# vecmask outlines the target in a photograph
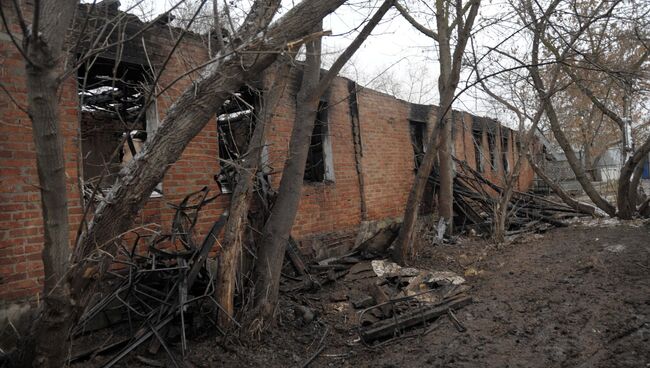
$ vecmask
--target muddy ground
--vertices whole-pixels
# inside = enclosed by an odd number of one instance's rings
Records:
[[[423,336],[424,329],[414,330],[407,336],[369,347],[361,343],[356,332],[357,313],[348,302],[333,302],[343,294],[351,294],[356,287],[354,283],[341,279],[313,293],[289,293],[282,296],[279,326],[262,338],[261,343],[231,337],[225,340],[208,331],[193,338],[185,361],[196,367],[300,367],[320,350],[309,367],[623,367],[650,367],[650,223],[593,223],[552,230],[542,235],[528,235],[505,245],[495,246],[484,240],[463,239],[458,244],[439,246],[425,250],[414,266],[424,269],[453,271],[465,276],[474,302],[455,313],[467,332],[460,332],[445,315],[426,328],[432,330]],[[306,324],[295,310],[298,305],[308,306],[318,314],[314,322]],[[142,362],[130,355],[120,366],[141,366]],[[86,365],[98,365],[102,359],[96,358]],[[163,352],[154,359],[165,362]]]

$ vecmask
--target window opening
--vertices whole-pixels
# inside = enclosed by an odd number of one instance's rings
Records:
[[[217,116],[218,138],[220,165],[220,171],[216,178],[221,188],[222,193],[232,193],[236,185],[238,168],[241,164],[242,159],[248,150],[250,141],[255,125],[255,106],[258,106],[258,96],[251,88],[244,88],[225,101]]]
[[[81,147],[83,158],[83,179],[85,184],[91,187],[98,184],[100,177],[104,177],[100,185],[100,189],[107,189],[114,183],[120,170],[133,156],[133,150],[138,153],[149,135],[148,126],[153,124],[153,120],[157,120],[157,113],[154,107],[143,111],[151,74],[147,68],[137,64],[122,62],[118,63],[112,59],[99,58],[90,64],[86,64],[78,69],[78,91],[81,113],[80,129],[81,133]],[[131,137],[130,142],[120,146],[126,133]]]
[[[426,136],[426,123],[415,121],[409,121],[409,124],[411,139],[412,146],[414,154],[414,158],[415,170],[418,170],[422,162],[425,151],[424,137]]]
[[[490,157],[490,161],[491,167],[493,171],[496,171],[497,165],[496,139],[494,132],[488,131],[487,134],[489,151]]]
[[[473,129],[472,132],[474,150],[476,169],[479,173],[484,171],[483,158],[483,141],[482,143],[483,134],[482,130],[477,130]]]
[[[416,174],[421,165],[426,149],[426,136],[427,138],[426,130],[427,124],[424,122],[409,120],[409,128],[414,157],[414,171]],[[434,184],[431,180],[427,180],[419,210],[419,215],[429,215],[433,213],[435,191]],[[431,174],[436,169],[432,168]]]
[[[305,166],[304,181],[313,183],[330,181],[334,180],[332,151],[328,124],[328,103],[324,101],[320,101],[318,107],[316,119],[310,141],[310,145],[307,160]]]
[[[509,132],[506,130],[502,130],[501,135],[502,139],[501,144],[502,150],[501,148],[502,156],[502,162],[504,173],[508,173],[510,169],[509,164],[508,148],[509,136],[508,138]]]

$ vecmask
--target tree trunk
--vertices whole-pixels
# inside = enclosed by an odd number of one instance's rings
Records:
[[[34,364],[43,367],[53,367],[62,366],[67,355],[67,351],[51,341],[66,341],[70,322],[68,318],[71,309],[68,290],[64,279],[69,262],[70,249],[69,240],[68,205],[66,186],[65,162],[63,152],[63,138],[61,133],[58,109],[58,94],[59,84],[57,78],[56,62],[50,59],[45,46],[32,45],[28,57],[41,66],[27,65],[28,110],[32,120],[32,127],[37,159],[37,163],[44,227],[44,240],[42,254],[45,275],[42,310],[35,325],[33,333],[36,341]]]
[[[637,166],[641,164],[647,156],[650,151],[650,138],[648,138],[626,162],[622,169],[619,177],[617,202],[618,206],[618,216],[622,219],[631,219],[634,215],[636,211],[636,204],[631,202],[631,191],[636,191],[636,187],[632,187],[632,176]],[[638,179],[635,184],[638,185]]]
[[[536,29],[533,42],[532,65],[529,69],[536,90],[541,101],[544,105],[544,109],[550,124],[551,129],[557,142],[564,152],[568,162],[578,181],[585,192],[595,205],[611,216],[616,216],[616,208],[600,195],[593,186],[583,167],[582,163],[577,157],[571,145],[563,131],[556,112],[553,106],[551,95],[552,91],[547,91],[543,81],[539,73],[538,60],[539,46],[541,30]]]
[[[500,192],[495,206],[494,215],[493,238],[496,243],[501,243],[505,241],[506,228],[509,204],[517,184],[524,156],[524,152],[518,152],[516,163],[509,173],[503,168],[504,178],[503,191]],[[522,149],[528,149],[528,142],[530,142],[533,136],[533,133],[537,127],[539,120],[536,115],[536,118],[533,125],[525,136]],[[514,137],[512,137],[507,141],[514,142]],[[520,127],[524,127],[524,124],[520,122]],[[508,147],[501,148],[506,150],[506,156]],[[500,134],[504,134],[502,130]]]
[[[583,158],[585,170],[589,176],[590,180],[595,181],[596,179],[595,171],[595,167],[591,153],[591,144],[586,142],[583,145]]]
[[[578,201],[573,198],[548,176],[545,173],[534,161],[531,156],[528,156],[528,160],[536,175],[542,179],[563,201],[565,203],[578,212],[588,214],[594,217],[597,217],[597,212],[595,207],[591,205]]]
[[[493,215],[493,227],[492,238],[495,243],[499,244],[505,242],[506,228],[507,219],[508,211],[508,204],[513,191],[509,188],[505,188],[503,193],[499,197],[494,206]]]
[[[229,218],[224,231],[224,237],[220,254],[218,258],[218,265],[216,281],[216,299],[224,309],[219,314],[218,323],[224,329],[230,328],[234,312],[234,295],[237,276],[241,270],[238,269],[244,235],[247,224],[247,218],[254,190],[254,180],[262,162],[262,154],[267,132],[277,106],[284,92],[292,64],[287,61],[274,68],[272,75],[276,76],[268,91],[264,94],[265,100],[259,119],[255,126],[249,145],[248,152],[244,155],[247,159],[242,164],[235,189],[231,199]]]
[[[646,199],[644,191],[643,193],[643,188],[639,186],[640,181],[642,177],[643,172],[645,163],[647,159],[647,158],[641,160],[634,170],[631,179],[630,187],[631,191],[629,197],[629,201],[631,204],[631,206],[636,206],[641,204]]]
[[[393,256],[396,262],[404,265],[410,260],[413,247],[413,235],[422,198],[427,182],[435,161],[438,150],[440,124],[436,119],[434,128],[429,140],[427,151],[424,156],[416,174],[415,180],[408,197],[403,220],[395,246]]]
[[[272,321],[278,297],[280,275],[286,247],[297,211],[301,193],[306,162],[309,150],[311,136],[317,115],[318,101],[319,96],[312,95],[319,82],[320,73],[321,41],[317,39],[308,43],[306,51],[307,55],[301,86],[296,99],[296,111],[289,146],[276,201],[262,233],[261,244],[259,248],[257,266],[255,272],[255,304],[263,326]]]
[[[505,179],[503,189],[499,194],[495,210],[495,220],[493,234],[494,241],[501,244],[505,239],[507,218],[509,205],[508,206],[519,180],[519,176],[525,157],[530,157],[529,149],[540,120],[543,114],[544,106],[540,106],[537,111],[532,120],[532,124],[526,134],[520,133],[520,137],[523,136],[523,140],[521,145],[521,149],[517,151],[516,161],[514,167],[507,173],[502,166]],[[517,113],[520,119],[519,124],[520,132],[524,130],[525,124],[525,117],[513,106],[510,110]],[[512,145],[515,140],[514,133],[508,140]],[[505,147],[506,154],[508,154],[508,147]],[[497,96],[498,101],[501,98]]]
[[[453,142],[452,131],[453,123],[451,106],[457,85],[458,77],[453,75],[455,69],[453,64],[450,44],[451,40],[449,25],[449,6],[447,2],[442,0],[436,0],[436,21],[438,33],[438,41],[440,72],[438,87],[440,98],[440,107],[437,118],[440,122],[440,142],[438,148],[438,154],[440,178],[440,185],[438,193],[439,216],[444,219],[448,233],[452,233],[453,211],[453,169],[452,150]]]
[[[449,22],[449,3],[443,0],[436,0],[436,15],[437,33],[424,27],[407,14],[406,10],[400,6],[397,7],[401,14],[422,33],[438,42],[440,73],[438,81],[438,88],[440,96],[440,105],[436,119],[437,123],[433,134],[429,137],[427,148],[409,196],[404,214],[404,219],[394,252],[394,259],[403,266],[409,259],[414,247],[413,240],[413,233],[417,216],[417,212],[423,196],[426,179],[431,171],[436,154],[440,164],[440,186],[438,196],[439,213],[446,223],[448,232],[453,231],[453,162],[452,158],[453,146],[452,130],[453,126],[452,113],[452,105],[456,89],[459,81],[462,58],[481,0],[472,0],[467,4],[470,8],[462,7],[462,1],[456,2],[456,18],[454,23],[457,28],[457,42],[452,55],[450,43],[453,29]],[[467,9],[469,8],[465,22],[461,21]],[[440,136],[438,141],[438,131]]]
[[[451,101],[456,88],[443,90],[439,88],[443,94],[441,100],[441,109],[447,110],[444,116],[440,117],[440,143],[438,147],[438,156],[440,168],[440,185],[438,193],[439,214],[446,224],[447,233],[453,232],[453,189],[454,165],[452,157],[454,140],[453,139],[452,130],[454,122],[452,116]]]
[[[280,275],[286,247],[295,218],[300,200],[306,162],[320,98],[326,91],[330,84],[348,60],[352,57],[393,4],[393,0],[385,0],[377,11],[355,39],[337,59],[324,77],[320,79],[321,47],[320,39],[307,43],[306,65],[303,74],[301,87],[297,97],[295,118],[288,151],[276,200],[263,230],[254,277],[256,283],[254,297],[258,320],[261,326],[266,326],[272,322],[278,300]]]
[[[77,5],[77,1],[41,1],[40,7],[35,7],[32,25],[34,31],[24,35],[23,48],[26,55],[26,69],[28,112],[32,123],[32,133],[35,145],[44,231],[44,240],[42,254],[45,275],[41,309],[32,329],[30,338],[22,348],[25,350],[24,360],[18,363],[41,367],[59,367],[64,365],[68,354],[68,331],[72,322],[70,318],[72,307],[65,277],[69,265],[70,247],[65,162],[59,114],[58,94],[61,83],[58,77],[65,59],[62,49],[66,33],[72,22],[72,16]]]
[[[575,154],[571,144],[566,137],[563,132],[554,109],[549,100],[546,104],[546,113],[549,120],[551,129],[558,143],[564,152],[569,164],[576,176],[577,181],[581,184],[581,186],[590,199],[601,209],[611,216],[616,216],[616,208],[600,195],[594,187],[585,172],[582,164]],[[550,99],[544,92],[540,92],[546,96],[542,98]]]

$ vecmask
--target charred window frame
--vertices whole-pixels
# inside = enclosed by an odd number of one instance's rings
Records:
[[[509,142],[509,130],[507,129],[502,129],[501,132],[501,145],[502,165],[504,173],[508,173],[510,171],[509,152],[508,146]]]
[[[472,133],[474,150],[475,161],[476,165],[476,169],[479,173],[484,171],[483,154],[483,129],[472,129]]]
[[[147,68],[137,63],[118,62],[109,58],[98,58],[91,63],[87,63],[78,69],[77,80],[81,114],[80,125],[82,160],[82,172],[84,184],[88,187],[95,187],[98,183],[101,189],[108,189],[115,181],[121,168],[136,154],[141,150],[145,142],[152,137],[158,125],[158,115],[155,101],[148,106],[144,106],[150,89],[152,72]],[[159,184],[156,191],[161,193]],[[125,138],[125,143],[120,147]]]
[[[409,129],[411,140],[412,147],[414,155],[414,167],[416,172],[419,169],[426,151],[425,139],[426,135],[426,129],[427,125],[426,122],[417,121],[413,120],[409,120]]]
[[[414,171],[416,174],[420,167],[424,156],[426,152],[427,128],[427,123],[422,121],[414,120],[409,120],[409,131],[414,157]],[[434,198],[435,186],[431,180],[427,180],[422,199],[419,208],[419,215],[423,216],[432,214],[434,209]],[[435,171],[435,167],[432,167],[430,177]]]
[[[216,180],[220,187],[222,194],[233,193],[237,181],[238,167],[241,166],[242,160],[248,151],[250,142],[256,123],[256,111],[260,105],[260,97],[258,92],[250,88],[245,87],[226,100],[217,114],[217,123],[220,171],[216,176]]]
[[[488,146],[489,150],[490,158],[490,163],[492,170],[492,171],[496,171],[497,165],[498,156],[497,155],[497,148],[496,144],[497,144],[495,132],[488,130],[487,133]]]
[[[332,150],[330,136],[329,132],[328,111],[329,106],[327,101],[320,101],[318,107],[316,118],[310,141],[310,145],[303,178],[306,183],[313,183],[334,182],[334,176]]]

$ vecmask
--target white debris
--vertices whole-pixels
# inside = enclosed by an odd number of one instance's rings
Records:
[[[373,270],[377,275],[379,277],[387,276],[388,277],[400,276],[403,277],[410,277],[418,275],[420,272],[420,270],[413,268],[408,268],[402,267],[395,263],[384,260],[374,260],[371,262]]]
[[[604,249],[611,252],[615,253],[619,253],[623,252],[626,248],[627,247],[621,244],[613,244],[615,245],[610,245],[605,247]]]

